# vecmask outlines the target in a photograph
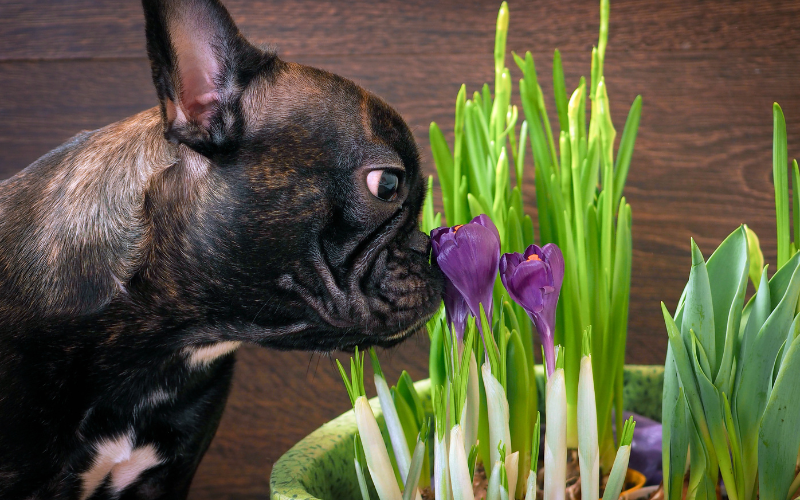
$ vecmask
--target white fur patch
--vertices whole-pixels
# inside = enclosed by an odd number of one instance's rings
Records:
[[[241,341],[225,341],[198,347],[188,347],[184,349],[187,359],[187,364],[191,367],[205,367],[215,360],[236,350],[241,345]]]
[[[130,432],[117,437],[104,439],[95,444],[96,453],[91,468],[82,474],[83,490],[80,499],[84,500],[91,496],[109,475],[112,488],[117,494],[132,484],[139,476],[143,472],[162,463],[154,446],[149,444],[144,446],[134,448],[132,435]]]

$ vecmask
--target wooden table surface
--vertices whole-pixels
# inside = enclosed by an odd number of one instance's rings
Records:
[[[771,179],[772,102],[778,100],[787,116],[790,158],[800,155],[800,1],[661,0],[613,0],[606,73],[615,125],[620,133],[629,105],[638,93],[644,98],[641,126],[626,191],[633,208],[634,261],[627,362],[662,364],[667,340],[658,304],[662,300],[673,308],[690,270],[689,239],[693,236],[706,255],[739,224],[747,223],[759,234],[768,262],[775,262],[774,206]],[[492,78],[492,52],[497,1],[457,0],[322,1],[306,0],[231,0],[226,3],[243,32],[258,43],[276,43],[283,58],[318,66],[352,79],[386,99],[404,115],[419,142],[426,171],[434,172],[426,135],[430,121],[437,121],[451,139],[453,103],[461,82],[471,91]],[[80,130],[96,128],[157,104],[144,49],[143,20],[139,3],[132,0],[0,0],[0,178],[9,177]],[[324,422],[348,409],[349,402],[329,355],[242,348],[234,384],[222,425],[195,478],[190,499],[266,498],[271,466],[291,445]],[[597,39],[598,4],[587,0],[510,1],[509,50],[533,52],[545,95],[549,98],[552,50],[561,49],[569,89],[576,87],[580,75],[588,76],[590,49]],[[391,378],[406,367],[415,379],[426,377],[428,339],[420,336],[383,355]],[[526,179],[525,200],[531,214],[535,212],[533,181]]]

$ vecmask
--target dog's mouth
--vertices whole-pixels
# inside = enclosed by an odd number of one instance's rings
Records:
[[[289,275],[282,276],[280,285],[300,298],[299,304],[308,326],[291,338],[291,347],[314,350],[350,350],[356,347],[378,346],[385,347],[393,346],[420,331],[440,306],[442,289],[441,272],[429,265],[430,242],[427,236],[417,230],[415,224],[408,224],[408,211],[402,210],[361,247],[350,260],[349,271],[342,276],[333,272],[322,252],[313,261],[314,284],[302,285],[300,279]]]

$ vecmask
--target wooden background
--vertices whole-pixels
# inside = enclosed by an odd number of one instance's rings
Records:
[[[615,124],[620,134],[629,105],[638,93],[644,98],[641,126],[626,191],[633,208],[634,260],[628,363],[663,363],[666,337],[658,305],[661,299],[673,308],[690,269],[689,238],[694,236],[706,255],[740,223],[747,223],[759,233],[769,263],[776,259],[771,170],[772,101],[780,102],[787,116],[790,158],[797,156],[800,137],[800,2],[771,0],[613,0],[606,70]],[[405,116],[418,140],[427,172],[433,173],[427,138],[428,124],[435,119],[451,138],[454,99],[461,82],[471,91],[492,78],[492,50],[498,1],[458,0],[323,1],[305,0],[228,0],[228,7],[244,33],[258,43],[277,43],[284,58],[318,66],[350,78],[385,98]],[[97,128],[156,104],[144,48],[143,20],[139,3],[132,0],[0,0],[0,178],[7,178],[80,130]],[[295,442],[327,420],[348,409],[349,402],[329,356],[275,352],[245,346],[241,351],[233,391],[220,429],[197,474],[190,499],[266,498],[272,463]],[[562,50],[569,90],[589,71],[589,53],[597,38],[598,4],[588,0],[512,1],[508,50],[533,51],[545,95],[551,96],[550,73],[553,48]],[[414,379],[426,376],[428,340],[420,336],[384,355],[391,378],[407,367]],[[532,179],[528,179],[524,197],[531,213],[535,210]]]

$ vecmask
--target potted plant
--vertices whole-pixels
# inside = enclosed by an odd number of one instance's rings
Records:
[[[584,79],[568,101],[558,51],[554,58],[555,95],[561,130],[557,149],[531,55],[513,57],[524,75],[518,86],[526,119],[518,127],[519,111],[511,103],[511,78],[504,59],[509,10],[504,2],[497,19],[494,94],[486,85],[468,101],[463,85],[456,100],[455,142],[451,151],[436,123],[431,125],[431,143],[440,183],[445,216],[451,227],[437,229],[443,217],[434,213],[431,188],[423,212],[423,227],[433,232],[434,257],[448,276],[445,312],[430,321],[432,393],[415,398],[392,397],[376,363],[376,382],[392,453],[386,452],[395,467],[380,474],[381,479],[391,476],[404,486],[411,476],[412,451],[425,439],[417,432],[425,426],[423,404],[407,412],[414,401],[432,398],[463,417],[432,427],[440,437],[458,428],[464,445],[464,459],[472,476],[478,459],[491,475],[498,460],[506,476],[506,493],[521,499],[531,486],[521,479],[537,467],[539,430],[531,424],[541,398],[551,400],[549,421],[565,423],[557,444],[551,436],[549,450],[565,454],[568,447],[597,458],[584,474],[586,484],[599,483],[600,465],[608,478],[620,443],[612,434],[612,409],[616,409],[616,427],[622,430],[624,393],[623,370],[631,264],[630,208],[622,195],[638,126],[641,98],[635,99],[614,161],[615,137],[603,75],[608,26],[609,2],[601,1],[600,41],[592,54],[592,77],[588,88]],[[534,241],[533,225],[522,204],[521,191],[528,135],[534,156],[541,247],[524,248]],[[439,252],[439,246],[456,242],[459,232],[466,245],[481,239],[480,231],[495,237],[492,249],[474,247],[471,254],[487,256],[467,262],[455,252]],[[544,378],[534,379],[533,324],[543,343],[548,387],[554,384],[560,389],[546,392]],[[578,407],[582,374],[588,371],[590,384],[583,382],[584,408],[589,393],[592,411],[585,410],[584,428],[593,427],[594,439],[578,439]],[[531,288],[516,284],[515,272],[532,266],[548,267],[547,281]],[[556,288],[547,257],[554,242],[564,250]],[[365,416],[367,407],[355,377],[348,388],[358,415]],[[543,311],[540,297],[530,297],[540,288],[556,299]],[[361,472],[372,450],[361,460],[356,448],[356,469]],[[658,370],[647,379],[654,385],[661,383]],[[588,102],[592,113],[588,126],[584,118]],[[561,478],[549,485],[550,491],[558,491]],[[501,250],[507,253],[497,274]],[[360,364],[356,359],[352,370],[358,375]],[[386,495],[388,490],[391,481],[379,488]],[[477,360],[488,360],[479,371]],[[564,300],[557,301],[562,284]],[[511,189],[511,173],[517,184]],[[614,477],[626,477],[624,469]]]
[[[800,444],[800,315],[797,310],[800,293],[800,208],[800,195],[793,193],[794,210],[790,219],[786,128],[781,108],[774,104],[773,174],[775,189],[778,254],[777,270],[770,279],[756,236],[745,226],[736,229],[706,261],[696,244],[692,241],[692,265],[690,277],[674,315],[661,304],[669,338],[663,394],[663,442],[664,496],[671,500],[716,498],[720,475],[727,497],[732,500],[777,499],[783,500],[795,497],[800,486],[800,474],[797,467]],[[797,160],[792,163],[793,188],[800,186]],[[745,304],[748,274],[756,291]]]

